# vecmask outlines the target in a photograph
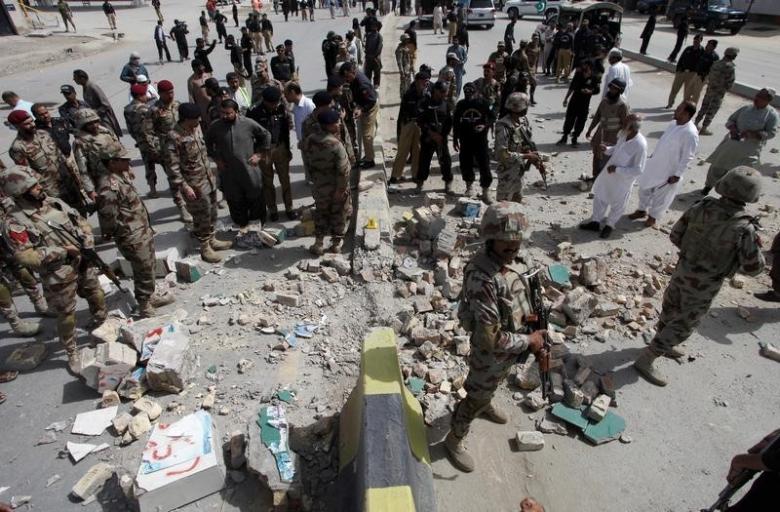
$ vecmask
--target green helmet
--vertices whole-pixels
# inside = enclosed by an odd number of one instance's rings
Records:
[[[521,207],[519,203],[513,202],[498,202],[488,207],[485,212],[482,218],[480,231],[483,240],[501,240],[506,241],[519,240],[523,240],[523,234],[528,225],[527,219],[521,211]]]
[[[28,191],[34,186],[38,184],[38,180],[35,176],[33,170],[28,167],[19,165],[15,165],[3,171],[0,175],[0,186],[4,194],[9,197],[16,198],[21,196]]]
[[[506,109],[510,111],[515,113],[519,113],[524,110],[528,109],[529,103],[529,96],[525,93],[516,92],[509,95],[506,101]]]
[[[752,203],[757,202],[761,192],[761,174],[756,170],[747,166],[738,166],[727,172],[715,185],[715,189],[717,193],[724,197],[747,203]]]
[[[96,111],[90,108],[84,108],[80,109],[75,113],[74,118],[75,123],[78,129],[81,129],[88,124],[95,121],[101,121]]]

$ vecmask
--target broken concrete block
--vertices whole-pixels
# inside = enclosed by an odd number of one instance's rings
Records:
[[[567,317],[576,325],[580,325],[591,315],[598,303],[598,299],[583,287],[577,287],[568,293],[563,305],[563,310]]]
[[[465,197],[460,197],[457,202],[457,206],[456,210],[458,214],[468,218],[473,218],[478,217],[482,207],[482,201]]]
[[[151,430],[152,426],[148,415],[144,412],[140,412],[133,417],[128,426],[127,431],[133,439],[137,440],[146,433]]]
[[[97,346],[95,352],[95,364],[98,368],[97,377],[97,384],[96,388],[99,393],[103,393],[106,390],[116,390],[119,386],[121,382],[135,366],[137,362],[138,356],[137,352],[133,349],[126,345],[121,343],[104,343]],[[89,374],[89,369],[84,370]]]
[[[576,387],[572,381],[567,381],[564,387],[564,404],[570,407],[574,408],[578,408],[582,406],[584,398],[584,395],[580,389]]]
[[[595,308],[592,314],[597,317],[605,317],[617,315],[621,310],[621,306],[615,303],[611,302],[607,302],[603,303],[599,303]]]
[[[608,396],[614,401],[616,397],[616,389],[614,381],[614,372],[610,372],[603,375],[599,378],[599,388],[602,393]]]
[[[606,280],[607,268],[607,264],[605,260],[601,258],[593,258],[583,262],[581,266],[579,281],[585,286],[595,286],[602,283]]]
[[[104,408],[121,405],[121,401],[119,396],[117,392],[113,390],[106,390],[102,392],[101,407]]]
[[[449,276],[448,267],[446,261],[440,260],[438,260],[434,269],[434,284],[437,286],[441,286],[445,283]]]
[[[24,371],[28,371],[33,369],[40,365],[46,357],[48,353],[46,347],[43,343],[35,342],[25,344],[12,352],[5,361],[3,366],[5,370]]]
[[[443,394],[447,394],[451,393],[452,389],[452,385],[450,381],[446,380],[444,380],[439,386],[439,392]]]
[[[116,391],[120,397],[132,400],[136,400],[145,394],[148,390],[148,388],[145,377],[146,369],[142,367],[132,369],[122,380]]]
[[[190,349],[189,339],[183,332],[180,324],[174,323],[167,325],[163,334],[147,364],[146,373],[146,380],[151,390],[178,393],[182,391],[194,365],[194,356]]]
[[[433,311],[433,308],[429,299],[423,296],[418,296],[413,300],[415,312],[419,314],[423,314],[428,313]]]
[[[536,427],[537,431],[545,434],[549,434],[568,435],[568,431],[565,425],[545,418],[536,421]]]
[[[459,336],[454,339],[456,346],[456,354],[460,356],[468,356],[470,353],[470,339],[466,336]]]
[[[557,372],[550,372],[550,379],[551,389],[549,395],[548,395],[550,402],[555,403],[562,401],[564,399],[565,393],[563,383],[563,378],[561,374]]]
[[[379,249],[381,242],[381,233],[380,229],[372,228],[363,228],[363,248],[367,250],[371,251]]]
[[[541,386],[541,378],[537,364],[531,363],[525,363],[525,364],[517,366],[517,372],[515,376],[515,382],[518,387],[525,390],[534,390]]]
[[[125,322],[125,320],[115,317],[108,317],[103,323],[92,331],[91,334],[98,342],[105,343],[113,343],[117,341],[120,333],[120,328]]]
[[[586,416],[591,420],[598,422],[604,419],[608,411],[612,399],[608,396],[603,394],[595,398],[586,412]]]
[[[578,386],[582,386],[586,381],[590,375],[592,371],[589,367],[585,366],[579,368],[575,374],[574,379],[574,383]]]
[[[129,413],[125,412],[115,416],[112,420],[112,425],[116,433],[121,436],[126,432],[133,418]]]
[[[246,465],[248,472],[260,480],[261,484],[270,490],[276,503],[281,503],[285,500],[288,491],[294,488],[295,484],[283,481],[280,475],[274,455],[263,442],[261,435],[261,429],[256,425],[257,417],[252,417],[247,424],[245,450]],[[297,468],[299,463],[297,453],[292,450],[288,450],[292,465]]]
[[[179,281],[187,283],[193,283],[198,281],[202,277],[203,273],[198,264],[194,261],[180,260],[175,262],[176,275]]]
[[[410,337],[414,345],[418,346],[422,345],[425,341],[430,341],[435,344],[438,344],[441,340],[441,336],[440,332],[434,329],[430,329],[420,326],[415,328],[410,332]]]
[[[299,294],[291,293],[276,293],[275,297],[275,301],[280,304],[290,307],[299,307],[301,302],[301,297]]]
[[[425,360],[430,359],[436,350],[436,346],[430,341],[425,341],[417,350],[418,354]]]
[[[435,240],[446,226],[446,222],[439,216],[434,214],[432,208],[428,207],[421,207],[413,209],[413,215],[416,222],[414,231],[414,235],[419,239],[424,240]]]
[[[74,497],[83,501],[97,493],[109,479],[113,477],[114,467],[102,462],[92,466],[72,488],[71,493]]]
[[[432,384],[437,385],[441,383],[445,380],[446,376],[446,372],[441,369],[429,369],[427,376],[427,380]]]
[[[322,267],[320,274],[322,279],[331,284],[335,283],[339,281],[339,273],[334,268],[326,267]]]
[[[322,267],[322,265],[321,261],[317,259],[318,260],[309,260],[306,264],[306,271],[310,273],[319,273]]]
[[[454,279],[447,279],[442,287],[442,295],[450,301],[454,301],[458,299],[461,293],[462,287],[462,282],[458,280]]]
[[[775,361],[780,362],[780,349],[779,349],[770,343],[765,341],[759,342],[760,350],[760,354],[765,357],[771,359]]]
[[[588,380],[581,387],[584,397],[583,404],[590,404],[593,400],[599,393],[599,389],[595,382]]]
[[[454,227],[447,227],[441,231],[435,241],[434,256],[438,258],[450,258],[455,257],[459,246],[459,239],[458,234]]]
[[[215,404],[216,397],[214,392],[209,392],[204,398],[201,404],[201,408],[205,410],[209,410],[213,408]]]
[[[162,407],[155,401],[147,397],[142,397],[133,403],[132,410],[135,415],[142,412],[146,413],[150,421],[154,421],[159,418],[162,412]]]
[[[427,207],[436,206],[440,209],[444,208],[446,204],[446,195],[434,192],[429,192],[424,195],[424,205]]]
[[[527,395],[523,400],[522,404],[527,407],[533,411],[537,411],[542,409],[548,404],[547,400],[543,398],[542,393],[537,391],[533,391]]]
[[[521,431],[517,433],[515,438],[519,451],[538,451],[544,448],[544,437],[542,432],[534,431]]]

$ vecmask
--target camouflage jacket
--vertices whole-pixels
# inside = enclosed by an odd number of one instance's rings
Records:
[[[155,133],[148,104],[134,100],[124,108],[124,115],[128,131],[134,140],[142,155],[157,158],[160,152],[159,140]]]
[[[109,175],[109,171],[104,165],[99,157],[100,149],[110,145],[121,145],[115,134],[110,130],[104,126],[100,125],[98,135],[93,135],[82,130],[77,133],[74,145],[74,154],[81,178],[83,188],[88,193],[95,192],[99,194],[99,190],[102,185],[102,180]]]
[[[352,145],[352,141],[345,124],[345,116],[344,112],[338,109],[341,115],[340,132],[339,137],[346,150],[349,162],[351,166],[355,165],[356,159]],[[308,152],[309,149],[306,143],[309,136],[315,133],[322,133],[323,131],[313,112],[304,121],[302,128],[302,138],[304,142],[302,146],[302,151]]]
[[[475,255],[466,267],[464,273],[464,280],[458,312],[458,316],[464,329],[472,333],[472,343],[475,348],[499,353],[518,354],[525,352],[528,347],[527,329],[523,320],[531,311],[527,290],[521,275],[523,270],[514,266],[503,266],[488,255],[486,248],[482,248]]]
[[[494,79],[488,80],[483,77],[474,81],[477,92],[483,99],[487,101],[492,111],[495,111],[499,102],[500,92],[500,85],[498,81]]]
[[[320,193],[330,195],[337,191],[348,190],[351,167],[344,144],[333,135],[323,130],[317,130],[305,140],[305,144],[310,177],[314,183],[313,189]]]
[[[61,183],[63,179],[62,174],[78,175],[74,162],[64,156],[54,140],[45,130],[38,129],[31,140],[26,140],[18,134],[9,150],[9,155],[15,163],[27,166],[35,170],[40,184],[47,194],[54,197],[59,197],[63,193]]]
[[[743,205],[727,198],[706,197],[685,211],[673,227],[670,236],[671,241],[680,249],[680,264],[683,270],[716,279],[729,277],[738,272],[751,276],[759,275],[763,271],[765,264],[764,256],[757,242],[757,235],[753,217],[745,213]]]
[[[399,43],[395,51],[396,60],[399,71],[402,76],[408,76],[414,72],[412,65],[412,54],[405,43]]]
[[[170,105],[166,105],[160,100],[156,100],[149,108],[149,114],[151,118],[153,128],[155,133],[160,139],[160,145],[164,144],[163,139],[171,132],[178,121],[178,111],[180,103],[176,100],[173,100]]]
[[[58,233],[48,224],[51,223],[73,234],[80,239],[86,248],[94,248],[94,242],[89,224],[78,212],[59,199],[47,196],[40,207],[23,199],[17,201],[16,207],[9,212],[3,227],[2,236],[5,244],[13,252],[15,261],[21,265],[40,274],[42,282],[47,286],[70,283],[76,280],[79,273],[80,257],[69,257],[64,247],[68,245],[79,246],[66,235]]]
[[[517,124],[513,122],[511,115],[507,115],[498,120],[495,126],[495,153],[500,167],[507,168],[520,167],[523,171],[527,170],[530,164],[525,159],[522,154],[531,151],[532,147],[527,142],[532,140],[532,129],[526,117],[521,118]]]
[[[724,93],[731,89],[735,81],[735,71],[736,67],[734,62],[722,59],[717,61],[713,64],[707,77],[708,81],[708,91]]]
[[[488,58],[488,62],[492,62],[495,67],[495,73],[496,79],[502,82],[505,80],[506,74],[506,65],[509,58],[508,52],[494,51]]]
[[[283,84],[277,80],[269,77],[268,80],[263,82],[260,76],[256,73],[252,75],[250,82],[251,86],[251,99],[252,105],[255,105],[262,101],[262,94],[263,90],[269,87],[275,87],[282,91],[284,90]],[[283,94],[280,100],[280,102],[287,107],[287,102]]]
[[[201,131],[197,126],[192,132],[188,132],[179,123],[168,135],[165,150],[169,157],[170,177],[172,185],[178,187],[185,183],[191,187],[199,197],[206,196],[216,189],[216,184]]]

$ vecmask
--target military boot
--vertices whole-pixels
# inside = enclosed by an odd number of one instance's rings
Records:
[[[175,297],[171,292],[167,290],[163,292],[154,291],[156,292],[150,297],[149,301],[152,306],[156,308],[165,306],[171,304],[175,302]]]
[[[42,294],[39,294],[30,298],[34,306],[36,312],[43,316],[50,317],[57,317],[56,313],[50,310],[46,301]]]
[[[200,243],[200,251],[201,259],[209,263],[219,263],[222,259],[214,250],[209,241],[205,241]]]
[[[330,246],[328,247],[327,252],[336,254],[340,253],[343,243],[343,239],[340,237],[332,237]]]
[[[155,199],[159,197],[159,195],[156,189],[156,185],[154,184],[150,184],[150,189],[147,197],[150,199]]]
[[[138,307],[138,314],[140,318],[150,318],[154,316],[156,312],[154,307],[148,299],[144,301],[139,302]]]
[[[77,377],[80,377],[81,365],[81,361],[79,353],[75,346],[75,342],[72,349],[67,349],[68,367],[68,372]]]
[[[223,251],[232,248],[233,243],[229,241],[222,241],[215,238],[217,237],[212,237],[209,242],[211,248],[217,251]]]
[[[314,255],[318,256],[322,256],[324,253],[324,241],[323,237],[317,237],[314,244],[309,247],[309,252]]]
[[[183,223],[187,224],[191,224],[193,222],[193,218],[192,216],[186,208],[184,204],[179,204],[181,205],[177,205],[177,206],[179,210],[180,219]]]
[[[463,440],[458,438],[450,430],[444,441],[444,446],[450,461],[456,468],[467,473],[474,471],[475,465],[474,460],[468,453]]]
[[[489,187],[483,187],[482,189],[481,198],[482,202],[487,205],[491,205],[493,202]]]
[[[464,196],[467,197],[471,197],[473,194],[473,183],[470,182],[466,184],[466,189],[464,193]]]
[[[504,424],[508,423],[508,418],[507,414],[503,411],[497,408],[491,403],[480,413],[480,416],[492,422],[499,424]]]
[[[14,333],[19,336],[26,337],[30,337],[34,336],[40,332],[41,328],[40,323],[22,320],[18,315],[18,312],[13,304],[8,308],[2,307],[4,315],[8,321]]]
[[[444,191],[446,195],[450,195],[448,196],[454,195],[454,192],[452,188],[452,182],[450,181],[446,181],[445,184]]]
[[[658,369],[653,366],[654,362],[658,357],[649,347],[642,350],[639,356],[635,361],[633,365],[638,372],[642,376],[651,383],[658,386],[666,386],[667,382],[666,377]]]
[[[687,353],[679,346],[675,346],[669,348],[663,356],[670,358],[677,359],[684,357]]]

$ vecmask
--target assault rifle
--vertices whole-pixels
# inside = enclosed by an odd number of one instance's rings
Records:
[[[757,471],[744,469],[736,476],[733,482],[729,483],[719,494],[717,501],[709,508],[700,510],[702,512],[708,512],[727,511],[729,502],[736,492],[753,478]]]
[[[525,133],[521,130],[517,130],[520,134],[526,144],[532,152],[536,154],[538,158],[538,163],[535,165],[539,171],[546,191],[548,189],[547,176],[547,171],[541,154],[539,154],[538,149],[534,141],[530,137],[526,137]]]
[[[74,245],[80,249],[81,253],[87,262],[93,265],[113,283],[114,283],[121,292],[129,294],[129,290],[122,285],[118,277],[109,266],[97,253],[94,248],[87,248],[82,238],[64,226],[56,224],[48,220],[47,225],[52,229],[63,239],[69,244]]]
[[[533,313],[527,314],[524,320],[530,332],[548,329],[549,308],[544,305],[542,294],[542,287],[539,275],[542,267],[539,267],[522,275],[528,287],[530,304]],[[541,386],[543,399],[547,397],[552,388],[550,376],[550,360],[551,342],[546,334],[543,349],[537,356],[541,380]]]

